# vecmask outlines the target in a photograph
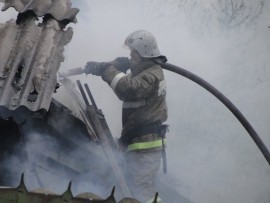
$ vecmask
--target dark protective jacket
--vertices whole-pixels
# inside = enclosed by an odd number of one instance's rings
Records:
[[[103,73],[102,76],[103,80],[107,82],[115,92],[119,99],[123,101],[122,118],[123,129],[120,141],[125,145],[129,145],[140,142],[149,142],[158,140],[162,140],[155,129],[160,126],[163,122],[167,120],[167,107],[165,98],[166,96],[166,86],[163,72],[160,66],[150,59],[130,67],[132,73],[126,74],[119,71],[113,66],[108,67]],[[148,148],[157,146],[159,145],[148,145]]]

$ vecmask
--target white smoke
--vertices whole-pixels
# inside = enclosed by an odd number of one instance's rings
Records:
[[[71,140],[79,138],[64,138],[64,136],[53,137],[58,134],[32,132],[32,133],[24,133],[25,145],[21,145],[19,152],[13,154],[0,163],[7,169],[5,172],[5,176],[8,180],[8,186],[17,187],[20,181],[20,175],[24,173],[24,181],[28,191],[40,189],[57,194],[61,194],[66,191],[70,180],[72,183],[72,193],[75,196],[81,193],[90,192],[104,198],[109,196],[113,187],[115,184],[113,180],[110,176],[111,172],[106,162],[100,146],[94,143],[87,142],[83,139],[77,141]],[[120,191],[116,191],[117,198],[121,198],[118,193]],[[82,138],[77,132],[75,136]],[[70,139],[69,141],[65,141],[65,139]],[[96,152],[92,152],[94,148]]]
[[[80,66],[84,66],[87,61],[109,61],[119,56],[128,56],[128,51],[122,48],[125,37],[130,33],[139,29],[145,29],[151,31],[156,37],[162,53],[168,57],[170,63],[183,67],[200,76],[213,85],[228,97],[239,109],[250,122],[267,146],[270,149],[270,133],[269,120],[270,116],[269,101],[270,71],[269,67],[270,35],[270,6],[268,0],[262,1],[245,0],[244,11],[235,16],[228,7],[227,17],[221,7],[230,1],[223,0],[219,1],[151,0],[119,0],[113,1],[105,0],[101,1],[97,0],[76,0],[76,6],[82,9],[78,16],[78,24],[72,25],[75,32],[73,39],[66,49],[66,59],[62,66],[61,71]],[[169,116],[170,131],[168,135],[168,164],[169,174],[162,178],[165,183],[172,179],[176,180],[177,188],[180,193],[195,202],[225,203],[252,202],[266,203],[270,202],[270,168],[261,153],[242,126],[222,104],[215,98],[196,84],[172,73],[165,72],[167,81]],[[89,84],[98,105],[103,111],[114,135],[119,138],[121,130],[121,103],[106,84],[98,77],[88,76],[86,77],[73,77],[74,81],[78,78]],[[0,13],[1,22],[9,19],[10,14]],[[237,7],[243,1],[233,1]],[[56,99],[61,100],[64,95],[58,94]],[[242,19],[243,23],[235,26]],[[230,20],[230,16],[236,20]]]
[[[222,24],[221,20],[225,13],[221,13],[221,7],[213,8],[212,4],[219,3],[215,1],[119,1],[95,1],[87,2],[89,7],[82,20],[78,16],[79,24],[74,26],[76,32],[67,56],[69,62],[64,64],[73,67],[82,66],[88,61],[107,61],[119,56],[125,56],[129,54],[121,47],[126,36],[134,30],[145,29],[153,32],[157,39],[162,53],[168,57],[169,62],[187,69],[205,79],[226,95],[240,110],[248,119],[269,148],[270,144],[268,123],[270,115],[268,106],[269,96],[268,90],[269,86],[269,33],[269,2],[265,1],[263,9],[260,14],[259,8],[260,2],[245,1],[246,10],[233,21]],[[178,177],[178,189],[181,194],[196,202],[268,202],[270,198],[269,193],[269,166],[262,155],[241,125],[219,101],[197,85],[172,73],[166,73],[167,82],[170,132],[168,136],[168,154],[169,176]],[[120,103],[109,87],[99,79],[89,75],[86,80],[92,88],[99,107],[103,109],[114,135],[119,135],[121,130],[120,120],[121,116]],[[249,14],[249,9],[253,9],[246,22],[239,26],[233,26]],[[78,49],[86,54],[75,54]],[[63,65],[62,69],[69,68]]]

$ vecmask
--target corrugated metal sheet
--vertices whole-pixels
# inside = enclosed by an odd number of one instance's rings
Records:
[[[76,22],[76,16],[79,11],[79,9],[75,8],[71,8],[72,4],[69,0],[0,0],[0,2],[3,2],[4,4],[2,11],[4,11],[11,7],[12,7],[17,11],[20,13],[23,13],[30,10],[34,12],[37,16],[41,17],[45,15],[45,14],[49,14],[53,16],[57,21],[68,20],[72,22]]]
[[[60,203],[66,202],[73,203],[97,203],[95,202],[104,203],[116,203],[115,197],[114,196],[115,188],[113,188],[113,189],[110,196],[109,197],[105,199],[101,199],[100,197],[96,195],[92,195],[91,193],[83,193],[78,197],[74,197],[71,190],[71,181],[69,184],[67,189],[62,195],[58,195],[54,193],[40,189],[37,190],[33,192],[29,192],[24,182],[24,175],[22,175],[20,185],[16,188],[0,188],[0,201],[6,203],[14,203],[12,202],[21,203]],[[91,198],[96,198],[99,200],[93,199]]]
[[[4,106],[12,110],[17,108],[22,105],[33,111],[35,111],[43,108],[48,110],[57,82],[56,74],[60,67],[60,63],[64,61],[63,50],[64,52],[64,46],[70,42],[73,32],[72,27],[64,30],[62,24],[50,16],[45,18],[42,23],[37,24],[37,16],[32,12],[27,12],[20,16],[20,22],[16,24],[15,20],[11,20],[5,24],[0,24],[0,106]],[[39,2],[38,10],[41,12],[49,11],[41,8],[48,6],[48,1],[33,1],[21,0],[11,1],[6,0],[5,4],[16,6],[16,9],[21,10],[24,8],[31,8],[31,5],[35,5]],[[59,2],[66,2],[66,6],[70,4],[70,0],[64,1],[60,0]],[[23,6],[28,2],[28,7]],[[52,1],[52,5],[56,5]],[[52,7],[50,11],[54,10]]]

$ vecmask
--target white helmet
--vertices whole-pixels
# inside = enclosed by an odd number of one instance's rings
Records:
[[[148,58],[152,58],[161,56],[156,40],[152,33],[149,32],[144,30],[139,30],[132,33],[127,37],[124,44],[130,48],[134,49],[139,52],[139,54],[143,57]]]

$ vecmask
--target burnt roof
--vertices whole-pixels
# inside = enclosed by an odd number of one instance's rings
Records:
[[[77,13],[79,12],[79,8],[72,8],[72,4],[70,0],[39,0],[0,0],[0,2],[3,2],[4,4],[2,11],[4,11],[11,7],[13,7],[17,12],[22,13],[29,11],[33,11],[38,17],[42,17],[46,15],[46,14],[50,14],[55,19],[58,21],[67,21],[75,23],[77,22],[76,17]]]

